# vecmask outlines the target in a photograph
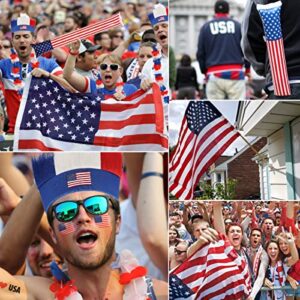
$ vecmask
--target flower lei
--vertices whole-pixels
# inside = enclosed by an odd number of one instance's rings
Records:
[[[54,294],[57,300],[63,300],[65,299],[73,293],[78,291],[77,287],[74,285],[74,281],[72,280],[65,282],[67,283],[62,283],[62,281],[58,281],[57,279],[54,279],[54,283],[51,284],[49,288]]]
[[[161,94],[163,98],[164,103],[169,103],[169,100],[168,91],[164,84],[163,83],[163,77],[161,71],[161,59],[162,55],[160,50],[155,46],[153,46],[153,50],[152,52],[153,56],[154,68],[154,73],[155,79],[158,84],[160,87]]]
[[[11,73],[12,76],[14,80],[14,84],[18,89],[20,99],[21,98],[23,90],[25,84],[23,79],[22,78],[21,71],[19,65],[19,58],[17,54],[13,48],[11,51],[10,58],[12,66]],[[39,67],[39,63],[35,55],[35,53],[33,49],[30,55],[30,62],[32,69],[38,68]]]

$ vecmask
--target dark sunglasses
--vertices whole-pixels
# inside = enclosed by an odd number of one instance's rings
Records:
[[[124,38],[124,36],[120,35],[116,35],[112,37],[117,38],[125,39]]]
[[[147,38],[146,38],[141,41],[146,42],[150,42],[154,44],[158,43],[157,42],[155,39]]]
[[[118,70],[120,66],[117,64],[109,64],[111,65],[105,64],[100,64],[100,69],[104,71],[107,70],[108,66],[112,71],[116,71]]]
[[[186,253],[188,251],[182,251],[175,248],[174,250],[175,254],[178,254],[179,255],[183,253]]]
[[[109,197],[102,195],[95,195],[80,201],[76,201],[68,200],[57,204],[52,207],[52,214],[53,212],[57,220],[63,222],[67,222],[72,220],[78,215],[79,211],[79,206],[82,205],[87,212],[93,215],[101,215],[107,213],[109,208]]]

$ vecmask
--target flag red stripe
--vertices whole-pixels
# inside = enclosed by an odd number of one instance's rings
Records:
[[[184,129],[182,126],[182,130],[180,135],[179,135],[181,138],[180,142],[178,143],[174,152],[175,152],[171,159],[171,164],[170,171],[174,171],[178,166],[180,162],[180,159],[184,151],[187,147],[192,138],[193,138],[194,134],[188,130],[187,124],[187,120],[185,118],[184,123]],[[187,138],[185,137],[188,135],[189,135]]]
[[[288,75],[286,66],[286,62],[283,43],[282,39],[275,41],[268,41],[267,44],[268,54],[270,62],[272,78],[273,82],[275,95],[282,96],[286,96],[290,95],[290,88],[288,79]]]
[[[99,128],[100,130],[109,129],[121,129],[124,127],[128,126],[128,124],[132,125],[151,124],[155,124],[156,118],[157,117],[153,114],[149,114],[151,115],[134,115],[124,120],[120,121],[101,121],[99,124]]]
[[[217,159],[229,146],[233,141],[239,137],[239,133],[237,133],[229,139],[226,144],[223,145],[218,152],[216,152],[208,162],[204,165],[196,178],[194,186],[196,185],[196,184],[200,179],[203,174],[204,174],[208,167],[212,165]]]
[[[94,143],[94,145],[106,146],[108,145],[111,147],[117,147],[121,145],[125,145],[144,144],[160,144],[164,147],[168,148],[168,139],[158,134],[138,134],[134,135],[130,135],[122,137],[123,138],[103,137],[95,136]]]
[[[206,132],[203,136],[198,143],[198,145],[200,145],[204,143],[207,138],[217,130],[224,125],[228,123],[228,121],[224,119],[223,119],[213,127]],[[182,153],[184,153],[189,145],[191,138],[189,137],[184,146],[181,152]],[[172,166],[171,170],[177,168],[180,162],[179,158],[177,162],[177,163],[174,164],[174,168]],[[184,165],[185,167],[188,161],[188,157],[185,164]],[[192,157],[189,157],[189,161],[191,158]],[[194,136],[193,132],[192,135]],[[203,130],[205,130],[204,128]],[[201,133],[200,134],[201,136]],[[180,156],[181,158],[181,155]],[[183,167],[182,168],[183,170]]]
[[[42,141],[38,140],[19,140],[18,144],[18,148],[23,150],[30,149],[35,149],[43,151],[61,151],[60,149],[49,147],[45,145]]]
[[[136,103],[123,103],[125,104],[119,103],[121,104],[115,103],[105,103],[105,101],[102,102],[101,107],[101,111],[104,112],[121,112],[125,111],[129,109],[133,109],[138,107],[143,104],[153,104],[152,96],[153,95],[149,94],[147,95],[146,96]]]

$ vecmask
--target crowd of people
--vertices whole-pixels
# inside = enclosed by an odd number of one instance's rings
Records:
[[[166,202],[164,158],[161,153],[84,153],[59,153],[36,156],[4,154],[0,156],[1,169],[0,174],[0,215],[4,225],[0,235],[0,280],[1,284],[0,295],[1,299],[58,299],[167,299],[167,227]],[[77,171],[85,177],[76,177]],[[131,271],[135,277],[128,277]],[[12,284],[16,289],[9,288]]]
[[[166,7],[158,1],[69,1],[65,0],[45,1],[1,1],[0,38],[0,131],[1,139],[13,140],[15,125],[25,83],[30,74],[37,77],[50,78],[60,83],[64,88],[85,93],[97,93],[101,99],[114,98],[118,100],[122,100],[141,88],[145,90],[149,89],[156,80],[156,73],[159,72],[162,95],[162,101],[167,102],[168,85],[168,15]],[[32,45],[44,42],[85,27],[119,13],[124,25],[119,27],[113,27],[104,32],[100,32],[83,40],[75,40],[70,43],[36,57]]]
[[[245,267],[251,281],[251,289],[240,299],[262,299],[291,300],[300,299],[300,273],[299,269],[300,263],[299,257],[300,247],[300,206],[298,202],[288,201],[270,201],[266,202],[252,201],[170,201],[169,208],[169,269],[171,273],[190,259],[207,244],[213,244],[223,234],[235,252],[245,263]],[[192,272],[200,274],[196,265]],[[205,259],[217,260],[216,256]],[[222,262],[218,262],[220,269],[222,268]]]

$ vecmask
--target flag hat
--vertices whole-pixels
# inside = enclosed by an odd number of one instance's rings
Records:
[[[148,17],[152,25],[153,26],[159,23],[164,22],[168,22],[168,12],[167,8],[163,5],[162,4],[159,4],[155,5],[152,13],[148,15]]]
[[[68,194],[80,191],[98,191],[109,195],[118,200],[119,192],[119,185],[122,168],[122,162],[121,153],[100,153],[52,153],[40,155],[32,160],[33,169],[35,181],[40,192],[44,209],[47,212],[50,206],[58,199]]]
[[[21,13],[19,18],[18,16],[18,18],[11,21],[11,30],[13,33],[19,31],[27,31],[34,32],[35,30],[36,21],[33,19],[32,19],[26,14]]]

